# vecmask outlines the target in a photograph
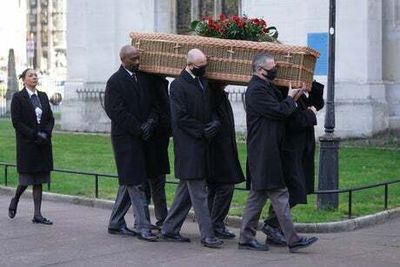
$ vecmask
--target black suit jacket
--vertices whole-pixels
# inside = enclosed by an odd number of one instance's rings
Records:
[[[146,143],[142,138],[142,134],[141,125],[151,117],[157,119],[157,112],[156,103],[152,88],[154,87],[154,80],[152,75],[140,71],[136,72],[138,83],[136,83],[126,70],[122,66],[108,79],[105,91],[104,105],[106,113],[111,120],[111,137],[120,185],[139,185],[148,180],[147,168],[151,167],[146,164]]]
[[[175,162],[175,176],[179,179],[204,179],[209,175],[208,170],[208,163],[209,159],[208,150],[209,143],[204,136],[205,125],[209,122],[216,118],[215,112],[212,108],[207,87],[207,81],[204,77],[201,80],[205,90],[201,89],[198,83],[187,71],[183,70],[178,78],[171,83],[170,94],[171,116],[174,142]]]
[[[42,106],[42,115],[40,124],[37,123],[36,114],[28,93],[26,87],[20,91],[15,93],[13,96],[11,104],[11,115],[12,121],[16,134],[17,158],[17,169],[19,173],[29,173],[48,172],[53,170],[53,163],[51,137],[54,124],[54,119],[47,95],[43,92],[37,91],[38,97]],[[46,132],[49,137],[49,143],[42,145],[35,143],[39,131]]]

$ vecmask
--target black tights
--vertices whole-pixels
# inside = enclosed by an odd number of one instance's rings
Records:
[[[19,203],[19,200],[21,196],[28,186],[22,185],[18,185],[18,186],[15,193],[15,197],[14,197],[17,203],[18,201]]]
[[[36,184],[38,185],[33,185],[32,196],[33,194],[34,208],[34,217],[39,218],[43,217],[42,216],[41,213],[42,193],[42,184]],[[17,205],[21,196],[28,186],[22,185],[18,185],[18,187],[17,187],[14,199],[15,199],[15,204]]]

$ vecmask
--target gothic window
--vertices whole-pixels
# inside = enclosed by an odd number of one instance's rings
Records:
[[[186,33],[190,31],[190,24],[192,20],[199,19],[205,17],[209,17],[218,18],[219,14],[222,13],[228,16],[238,15],[239,13],[241,0],[176,0],[176,23],[177,23],[176,27],[177,33]]]
[[[239,15],[240,7],[240,1],[236,0],[222,0],[222,13],[226,15],[227,16]]]
[[[177,33],[184,33],[189,31],[189,27],[191,22],[191,0],[178,0],[177,3],[177,8],[176,12],[177,20],[176,19],[177,23],[176,29]]]
[[[220,1],[208,0],[200,0],[199,3],[199,16],[200,18],[209,17],[214,17],[215,15],[215,5],[213,4],[218,4],[214,2],[218,2]]]

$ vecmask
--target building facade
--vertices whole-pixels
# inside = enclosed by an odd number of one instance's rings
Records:
[[[66,74],[66,0],[27,0],[27,32],[26,39],[27,60],[28,66],[32,67],[43,73],[53,75],[58,75],[62,76]]]
[[[27,6],[25,0],[14,1],[0,0],[1,5],[0,12],[0,36],[1,40],[0,45],[0,88],[2,83],[6,84],[7,74],[8,57],[10,49],[14,50],[16,67],[25,66],[26,62],[26,20]]]
[[[106,80],[119,66],[118,50],[122,45],[130,43],[129,33],[133,31],[183,33],[188,30],[191,21],[204,16],[218,16],[221,12],[228,15],[245,14],[250,17],[262,17],[271,25],[277,26],[280,34],[279,39],[284,43],[310,46],[322,52],[316,68],[315,78],[323,83],[327,80],[327,59],[329,0],[214,0],[153,0],[149,1],[129,0],[108,1],[104,0],[69,0],[67,10],[67,48],[68,70],[62,116],[62,128],[66,130],[81,131],[97,131],[104,132],[110,130],[109,121],[102,109],[100,101]],[[336,89],[335,93],[336,121],[335,132],[342,137],[369,137],[382,132],[400,129],[400,69],[395,65],[400,56],[398,52],[400,45],[400,0],[337,0],[336,55]],[[245,115],[241,94],[246,88],[230,86],[227,91],[232,92],[231,97],[238,131],[245,131]],[[323,134],[324,109],[318,115],[317,135]]]

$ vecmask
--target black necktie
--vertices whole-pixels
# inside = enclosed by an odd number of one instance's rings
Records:
[[[39,99],[37,95],[36,94],[32,94],[31,99],[32,105],[33,103],[34,108],[38,108],[37,107],[41,109],[42,107]]]
[[[202,90],[203,91],[204,91],[204,87],[199,77],[196,77],[197,80],[199,85]]]
[[[137,78],[136,74],[134,71],[131,76],[134,81],[137,82],[138,81]]]

